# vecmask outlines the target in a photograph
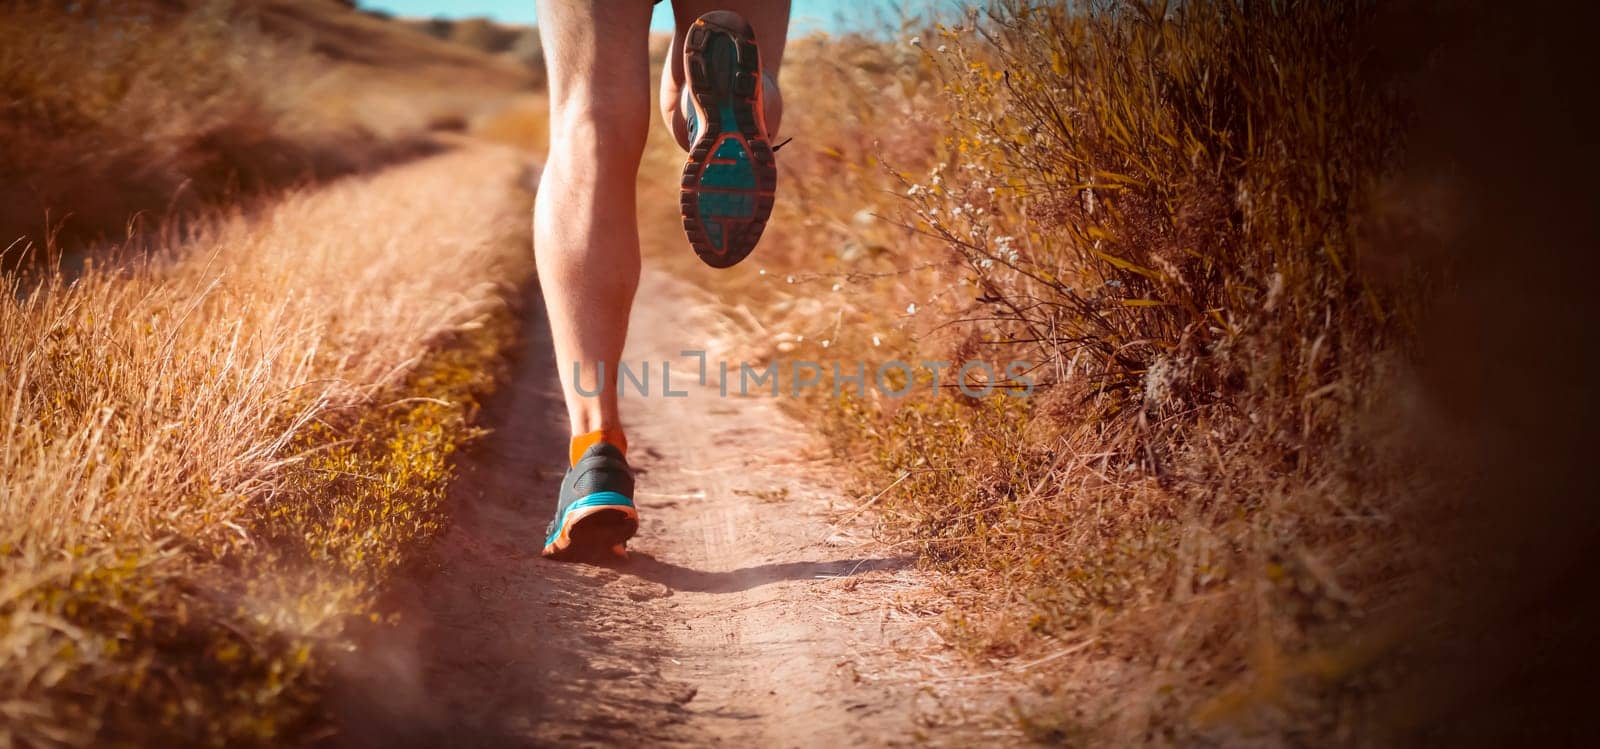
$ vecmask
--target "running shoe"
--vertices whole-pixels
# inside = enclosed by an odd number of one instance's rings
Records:
[[[560,560],[578,560],[612,556],[626,557],[625,543],[637,532],[638,514],[633,501],[634,477],[621,451],[613,445],[602,442],[591,446],[567,473],[560,487],[557,510],[548,528],[543,556]]]
[[[691,144],[681,183],[681,209],[685,232],[697,255],[711,267],[728,268],[747,257],[762,235],[773,207],[777,176],[773,151],[764,117],[763,90],[768,81],[762,70],[759,52],[751,26],[738,14],[728,11],[714,11],[699,17],[685,35],[684,62],[687,82],[682,109],[688,124]]]

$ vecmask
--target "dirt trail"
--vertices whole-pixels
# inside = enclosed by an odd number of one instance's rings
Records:
[[[672,364],[672,388],[689,392],[685,398],[662,398],[660,381],[651,379],[652,398],[626,397],[625,416],[639,479],[642,526],[629,561],[606,567],[551,563],[538,555],[565,460],[565,430],[541,300],[529,293],[524,346],[512,384],[486,409],[492,434],[460,461],[450,530],[434,550],[435,565],[393,592],[403,612],[400,627],[352,654],[336,709],[342,745],[532,746],[622,743],[761,746],[885,745],[915,742],[940,698],[921,686],[905,652],[926,651],[931,623],[893,604],[899,595],[921,588],[909,557],[876,546],[860,528],[832,524],[842,516],[837,467],[806,455],[813,449],[804,430],[766,398],[718,398],[714,381],[701,387],[693,375],[699,364],[678,352],[707,347],[708,326],[692,312],[692,289],[648,269],[638,296],[626,361]]]

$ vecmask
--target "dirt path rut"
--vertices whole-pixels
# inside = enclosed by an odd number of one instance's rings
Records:
[[[699,363],[678,353],[706,346],[705,328],[693,314],[689,290],[671,279],[647,272],[636,305],[626,361],[672,362],[674,398],[631,396],[624,400],[633,461],[638,471],[642,526],[629,561],[605,567],[550,563],[537,555],[565,461],[565,428],[540,301],[530,294],[523,352],[512,385],[488,408],[492,435],[460,462],[451,529],[435,550],[435,567],[394,591],[403,611],[400,627],[354,656],[337,712],[344,744],[484,746],[618,745],[848,746],[917,743],[927,713],[914,669],[902,668],[903,653],[926,647],[930,623],[895,604],[898,593],[919,587],[910,559],[873,544],[861,529],[833,525],[840,516],[837,467],[813,457],[805,431],[766,398],[719,398],[713,382],[701,387],[692,375]]]

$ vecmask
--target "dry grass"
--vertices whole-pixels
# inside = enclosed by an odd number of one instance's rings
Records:
[[[1383,15],[1371,6],[1122,3],[1108,8],[999,1],[946,27],[906,28],[894,45],[858,38],[797,40],[785,65],[786,134],[799,138],[781,158],[783,200],[762,249],[741,267],[714,276],[666,250],[686,275],[710,285],[761,342],[744,357],[845,361],[1033,361],[1033,397],[974,399],[951,393],[813,401],[840,453],[862,467],[862,496],[879,496],[891,529],[951,576],[950,642],[976,657],[1029,662],[1065,651],[1033,680],[1044,695],[1020,706],[1017,721],[1039,740],[1071,742],[1093,738],[1182,744],[1207,739],[1322,740],[1374,730],[1375,663],[1396,644],[1386,610],[1421,564],[1415,484],[1399,434],[1410,402],[1404,386],[1421,292],[1414,270],[1385,243],[1395,234],[1425,235],[1402,205],[1386,185],[1402,151],[1405,107],[1374,58]],[[663,176],[682,159],[658,142],[650,158]]]
[[[75,279],[44,269],[10,277],[0,301],[0,397],[4,415],[0,465],[0,745],[285,741],[317,716],[316,691],[353,618],[378,615],[373,600],[386,576],[434,532],[451,450],[470,437],[473,403],[490,388],[498,354],[514,331],[507,301],[528,273],[525,194],[507,188],[517,176],[517,159],[471,151],[290,197],[256,216],[221,216],[184,241],[160,240],[119,262],[95,261]]]
[[[160,0],[102,2],[19,3],[0,13],[0,33],[8,40],[0,52],[0,246],[24,236],[37,249],[51,240],[73,246],[95,239],[118,240],[166,216],[191,214],[215,204],[304,181],[348,173],[425,151],[417,136],[434,127],[475,117],[535,80],[523,68],[362,15],[338,3],[297,0],[251,3]],[[7,255],[8,264],[19,263],[20,246]]]
[[[508,305],[531,272],[519,158],[479,148],[321,189],[301,188],[270,204],[242,198],[439,149],[418,137],[431,128],[479,117],[534,80],[524,69],[355,12],[336,1],[278,0],[245,3],[150,0],[139,2],[23,3],[0,13],[0,229],[7,268],[0,314],[0,747],[275,743],[305,738],[322,723],[319,693],[357,623],[382,619],[376,600],[388,578],[437,531],[451,452],[472,437],[475,404],[490,388],[515,325]],[[91,239],[132,235],[119,245],[85,249]]]
[[[528,152],[542,152],[549,144],[548,99],[542,94],[529,94],[512,99],[500,110],[479,118],[468,124],[470,133],[476,138],[513,147]]]

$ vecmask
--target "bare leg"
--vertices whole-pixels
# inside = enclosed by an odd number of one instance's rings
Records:
[[[790,13],[790,0],[672,0],[676,28],[663,72],[660,88],[659,107],[665,122],[681,147],[688,151],[688,128],[683,114],[680,110],[682,90],[685,84],[685,72],[682,66],[682,48],[685,34],[697,17],[714,10],[730,10],[743,16],[754,29],[764,72],[769,78],[763,92],[763,109],[769,137],[776,138],[783,113],[782,98],[776,84],[786,44]]]
[[[617,401],[617,369],[626,337],[629,313],[638,282],[640,267],[635,184],[649,123],[648,26],[652,8],[641,0],[539,0],[539,27],[547,60],[551,114],[551,144],[535,206],[535,249],[538,274],[549,317],[559,370],[573,435],[621,427]]]

